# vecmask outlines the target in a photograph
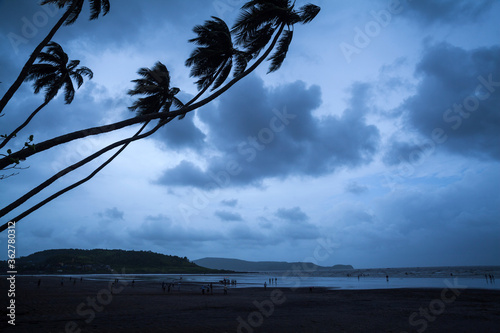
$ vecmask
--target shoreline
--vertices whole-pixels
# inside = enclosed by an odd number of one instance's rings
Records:
[[[458,283],[464,285],[469,289],[494,290],[500,290],[500,285],[495,282],[494,276],[490,275],[490,281],[481,276],[472,277],[452,275],[444,277],[410,276],[390,276],[388,281],[385,276],[332,276],[295,276],[295,277],[275,275],[264,273],[236,273],[232,274],[18,274],[17,277],[34,278],[49,278],[62,279],[81,278],[91,281],[112,281],[117,278],[127,281],[134,281],[145,283],[177,283],[201,285],[211,282],[215,285],[219,285],[219,281],[225,279],[238,281],[237,285],[227,284],[231,288],[243,288],[262,287],[265,281],[268,287],[278,286],[283,288],[308,287],[325,288],[333,290],[367,290],[408,289],[421,289],[444,288],[447,283]],[[275,283],[271,281],[274,276],[278,277]],[[0,278],[9,277],[0,273]]]
[[[161,285],[154,281],[129,283],[120,280],[115,286],[108,282],[65,278],[61,287],[61,278],[50,276],[41,277],[16,276],[16,327],[7,325],[6,307],[2,306],[0,327],[3,332],[85,332],[254,332],[416,332],[425,328],[426,332],[452,331],[456,332],[495,331],[500,318],[500,290],[467,289],[453,284],[445,288],[417,288],[354,290],[319,288],[300,288],[274,287],[228,288],[228,294],[224,295],[222,285],[214,285],[213,294],[201,294],[201,284],[180,284],[180,291],[173,287],[170,293],[162,290]],[[6,280],[2,279],[0,285],[3,293],[7,290]]]

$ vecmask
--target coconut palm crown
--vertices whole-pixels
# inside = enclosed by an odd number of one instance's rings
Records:
[[[175,87],[171,88],[170,85],[170,75],[168,70],[164,64],[158,61],[151,69],[147,68],[140,68],[137,73],[142,77],[131,81],[135,83],[135,88],[128,91],[128,95],[144,95],[147,97],[141,97],[137,99],[129,109],[136,112],[140,115],[162,112],[168,112],[172,103],[177,107],[182,107],[183,103],[177,98],[174,96],[181,90]]]
[[[212,90],[216,89],[226,80],[235,63],[234,76],[237,76],[245,70],[248,62],[251,58],[248,53],[239,50],[234,47],[230,30],[224,21],[217,17],[212,16],[212,20],[208,20],[202,25],[197,25],[192,29],[198,36],[188,41],[199,46],[191,53],[189,58],[185,62],[186,66],[191,67],[191,71],[190,76],[200,78],[196,83],[199,90],[207,89],[212,84]]]
[[[320,11],[320,7],[312,4],[308,4],[297,10],[295,8],[295,1],[285,0],[254,0],[246,2],[242,7],[242,12],[231,30],[235,35],[237,44],[243,46],[253,57],[257,57],[260,52],[264,49],[276,32],[286,28],[283,32],[278,43],[276,50],[269,59],[271,62],[269,72],[273,72],[279,69],[285,58],[293,36],[293,26],[297,23],[310,23]]]
[[[79,89],[84,81],[83,76],[87,76],[91,80],[94,74],[89,68],[82,66],[78,68],[80,60],[69,60],[69,58],[60,45],[54,42],[50,42],[47,46],[45,52],[41,52],[38,57],[39,63],[32,65],[26,78],[25,81],[33,81],[34,92],[37,94],[43,89],[45,90],[45,101],[47,102],[55,97],[60,89],[64,87],[64,100],[66,104],[70,104],[74,100],[75,90],[73,80],[77,81],[76,82]]]

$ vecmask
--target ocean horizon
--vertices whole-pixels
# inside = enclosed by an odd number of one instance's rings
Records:
[[[234,288],[264,287],[265,283],[267,288],[310,288],[317,287],[333,289],[384,289],[407,288],[446,288],[469,289],[485,289],[500,290],[500,284],[495,281],[495,277],[500,277],[500,266],[450,266],[448,267],[417,267],[395,268],[380,268],[341,270],[307,270],[307,268],[285,271],[249,272],[239,272],[223,274],[121,274],[74,274],[40,275],[34,276],[59,276],[63,278],[82,278],[86,280],[103,281],[113,281],[117,278],[128,282],[152,284],[156,283],[160,286],[164,283],[172,284],[173,288],[180,288],[184,285],[213,283],[214,287],[223,287],[221,282],[225,279],[236,283],[229,283],[227,287]]]

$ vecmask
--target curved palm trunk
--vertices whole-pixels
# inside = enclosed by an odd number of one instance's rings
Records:
[[[38,45],[30,56],[28,60],[25,64],[17,78],[7,91],[0,101],[0,114],[9,101],[20,86],[28,74],[30,68],[42,50],[46,45],[53,37],[58,30],[63,24],[70,14],[78,2],[75,1],[68,9],[55,25],[50,31],[46,37]]]
[[[133,137],[116,142],[108,146],[79,162],[61,171],[20,198],[9,205],[0,210],[0,217],[4,216],[19,206],[33,196],[48,186],[56,180],[68,173],[82,166],[108,151],[122,145],[124,146],[108,160],[96,169],[92,174],[78,182],[73,184],[51,196],[43,201],[24,212],[12,220],[17,222],[21,219],[25,217],[44,205],[66,192],[82,184],[90,179],[108,164],[126,148],[129,143],[146,137],[151,135],[178,115],[187,113],[192,110],[182,112],[184,108],[162,115],[169,117],[159,122],[153,129],[141,135],[138,134],[145,128],[147,122]],[[262,63],[271,52],[279,38],[285,26],[282,25],[266,52],[250,67],[239,76],[230,81],[223,87],[210,96],[188,108],[192,108],[195,105],[199,105],[195,109],[206,104],[219,96],[237,82],[250,73]],[[0,232],[8,228],[6,223],[0,227]],[[201,95],[199,94],[189,102],[190,103]]]
[[[38,112],[50,102],[50,100],[46,101],[42,104],[33,112],[31,114],[25,121],[23,124],[22,124],[17,128],[10,134],[0,143],[0,149],[4,147],[11,139],[27,125]]]
[[[148,124],[148,122],[143,125],[136,134],[127,140],[120,149],[107,160],[97,168],[88,176],[59,191],[25,211],[11,220],[16,222],[18,222],[36,210],[65,193],[81,185],[91,179],[106,166],[114,160],[131,142],[154,133],[166,123],[169,122],[165,120],[161,122],[150,131],[140,136],[140,134]],[[48,182],[45,182],[29,192],[36,191],[30,197],[39,192],[50,184],[45,184]],[[29,199],[24,196],[14,202],[17,203],[16,207]],[[75,167],[76,164],[64,170],[67,173],[87,163],[87,162]],[[8,226],[8,222],[0,226],[0,232],[4,231]],[[56,175],[50,179],[51,183],[61,177]],[[6,214],[0,213],[0,217]]]
[[[169,117],[175,117],[197,109],[207,104],[219,96],[241,79],[249,74],[267,58],[276,44],[285,26],[283,23],[271,44],[264,54],[250,67],[239,76],[235,78],[211,95],[199,102],[168,113],[157,113],[144,115],[117,122],[109,125],[105,125],[77,131],[60,136],[40,143],[35,145],[33,150],[29,150],[25,149],[14,153],[9,156],[0,159],[0,171],[13,163],[10,159],[17,159],[21,160],[40,152],[71,141],[89,136],[106,133],[132,125],[155,119],[165,119]]]
[[[32,197],[50,185],[58,179],[84,165],[88,163],[105,152],[103,152],[92,158],[85,159],[70,166],[61,171],[27,193],[9,205],[0,210],[0,217],[2,217],[25,202]],[[123,144],[122,148],[109,159],[96,169],[92,174],[78,182],[73,184],[62,190],[26,211],[22,214],[14,219],[14,221],[18,222],[20,218],[24,218],[32,212],[66,192],[80,185],[89,180],[120,154],[133,140],[130,140]],[[27,121],[12,133],[17,132],[29,122],[39,110],[49,102],[46,102],[31,114]],[[186,106],[193,103],[196,100],[208,89],[210,84],[203,89],[192,99],[186,104]],[[144,129],[148,125],[150,121],[147,121],[135,135],[130,138],[133,139],[137,137]],[[154,131],[155,131],[170,121],[172,119],[160,121],[160,123]],[[3,231],[0,227],[0,232]],[[220,73],[221,69],[216,75]]]
[[[165,124],[172,120],[172,119],[163,120],[152,129],[146,133],[140,134],[147,124],[144,124],[138,132],[134,136],[114,143],[106,147],[82,160],[72,165],[61,171],[27,193],[12,203],[0,210],[0,217],[2,217],[22,204],[58,179],[72,171],[88,163],[103,154],[117,147],[124,145],[120,151],[116,153],[113,159],[131,142],[144,138],[154,133]],[[99,169],[96,173],[106,165],[109,164],[105,162]],[[0,232],[4,230],[3,228],[5,225],[0,226]],[[18,222],[18,218],[11,220]]]

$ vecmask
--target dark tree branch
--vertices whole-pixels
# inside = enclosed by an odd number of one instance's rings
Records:
[[[23,124],[22,124],[17,128],[3,140],[0,144],[0,149],[4,147],[12,138],[16,136],[18,132],[22,130],[32,119],[38,112],[50,102],[50,100],[49,100],[47,101],[46,101],[42,104],[33,112],[30,115],[25,121]]]
[[[0,210],[0,217],[4,216],[22,204],[58,179],[84,165],[110,150],[115,148],[146,137],[156,132],[161,127],[172,119],[172,118],[160,122],[152,129],[145,133],[138,135],[147,124],[144,124],[140,131],[135,135],[129,138],[118,141],[104,148],[74,164],[62,170],[39,185],[15,201]]]
[[[173,119],[172,117],[170,120],[161,122],[151,130],[141,135],[140,134],[144,129],[147,125],[147,123],[143,125],[135,135],[128,139],[124,140],[125,142],[121,148],[112,156],[106,161],[97,168],[88,176],[59,191],[15,217],[12,221],[16,221],[16,223],[30,214],[58,197],[63,194],[79,186],[91,179],[105,167],[110,163],[132,142],[140,139],[152,134],[168,122]],[[0,232],[4,231],[8,226],[8,222],[0,226]],[[99,151],[98,153],[92,155],[92,156],[96,155],[93,159],[97,158],[99,156],[105,152],[103,152],[98,155]],[[68,172],[72,171],[74,166],[73,164]],[[61,176],[57,177],[54,181],[59,178],[63,176],[62,174]],[[82,165],[90,162],[90,160],[82,164]],[[43,186],[37,193],[43,189]],[[42,183],[39,187],[43,185]],[[85,160],[82,160],[80,163]],[[47,184],[45,187],[49,185]]]

